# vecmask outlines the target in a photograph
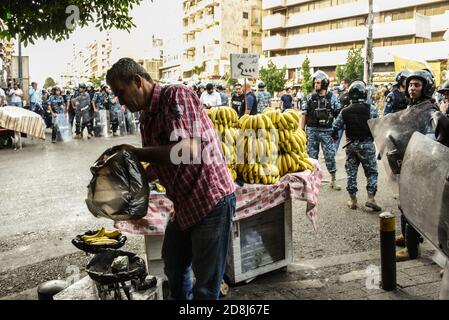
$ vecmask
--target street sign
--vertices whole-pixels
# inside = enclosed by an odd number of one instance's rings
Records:
[[[259,78],[259,55],[253,54],[231,54],[230,63],[231,61],[231,70],[232,78],[236,79],[245,78]]]

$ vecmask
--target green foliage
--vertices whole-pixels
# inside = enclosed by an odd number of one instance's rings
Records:
[[[0,3],[0,21],[3,21],[4,26],[0,26],[0,38],[5,38],[9,39],[14,38],[19,35],[25,46],[29,43],[33,44],[35,40],[39,38],[50,39],[57,41],[66,40],[75,29],[74,24],[75,20],[78,27],[84,27],[92,23],[101,31],[105,30],[116,29],[129,31],[135,26],[129,14],[134,5],[138,5],[143,0],[60,0],[56,1],[40,0],[27,1],[13,0],[2,0]],[[76,19],[76,11],[72,10],[76,6],[79,11],[79,19]]]
[[[51,77],[47,77],[44,83],[44,88],[47,88],[55,86],[56,84],[53,78]]]
[[[313,90],[312,76],[310,70],[310,61],[307,56],[303,63],[301,68],[302,72],[302,79],[301,83],[302,87],[302,90],[304,94],[310,94]]]
[[[358,80],[363,80],[364,68],[364,60],[362,56],[362,50],[353,48],[349,52],[347,58],[347,63],[342,66],[337,66],[336,70],[337,80],[340,82],[346,79],[351,82]]]
[[[101,84],[106,81],[103,80],[105,79],[103,75],[103,77],[98,77],[92,76],[89,80],[89,82],[91,82],[94,88],[100,88]]]
[[[267,68],[260,68],[260,79],[265,83],[268,93],[269,91],[273,97],[276,92],[282,91],[285,87],[287,80],[285,76],[287,69],[285,65],[282,69],[278,69],[275,64],[270,61],[269,60]]]
[[[226,73],[223,77],[227,84],[227,85],[232,87],[236,85],[238,82],[238,80],[233,78],[232,79],[229,73]]]

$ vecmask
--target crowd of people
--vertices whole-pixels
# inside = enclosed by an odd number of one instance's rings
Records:
[[[5,89],[0,89],[0,106],[8,105],[12,106],[29,108],[29,110],[38,114],[42,117],[47,128],[52,128],[52,142],[55,143],[59,140],[63,139],[62,135],[73,135],[73,139],[83,139],[83,134],[87,131],[87,139],[104,136],[105,132],[117,136],[119,131],[133,132],[137,128],[140,117],[139,113],[131,114],[125,104],[123,106],[105,83],[98,88],[82,83],[70,90],[63,92],[61,88],[57,86],[41,90],[36,82],[32,82],[28,92],[29,98],[28,102],[23,100],[24,96],[19,84],[14,82],[9,82]],[[118,128],[121,121],[123,125],[121,130]]]

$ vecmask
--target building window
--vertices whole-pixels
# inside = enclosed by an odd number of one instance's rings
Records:
[[[243,35],[244,37],[248,37],[249,33],[248,30],[243,30]]]
[[[248,51],[249,53],[248,48],[243,48],[243,53],[248,53]]]
[[[248,19],[249,17],[249,16],[248,12],[243,12],[243,17],[244,19]]]

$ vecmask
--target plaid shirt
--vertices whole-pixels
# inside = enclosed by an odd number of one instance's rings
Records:
[[[167,191],[167,196],[173,201],[175,210],[175,220],[183,231],[198,223],[207,216],[221,199],[235,191],[235,187],[226,165],[214,127],[197,96],[193,91],[184,86],[174,85],[163,87],[155,84],[152,95],[151,105],[142,113],[141,130],[143,146],[159,146],[171,144],[182,138],[192,138],[201,137],[201,158],[197,164],[152,164],[151,167],[158,178]]]

